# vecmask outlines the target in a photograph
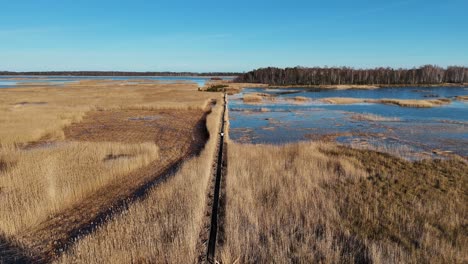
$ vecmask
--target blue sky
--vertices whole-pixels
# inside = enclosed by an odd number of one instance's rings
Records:
[[[247,71],[255,68],[269,66],[339,66],[372,67],[378,66],[409,67],[426,64],[451,65],[468,65],[468,0],[424,1],[420,0],[384,1],[375,0],[283,1],[246,1],[242,0],[230,1],[139,1],[96,1],[80,0],[42,1],[0,0],[0,70],[26,71],[31,70],[112,70],[137,71]]]

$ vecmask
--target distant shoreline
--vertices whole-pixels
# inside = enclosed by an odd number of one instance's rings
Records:
[[[391,87],[395,88],[406,87],[468,87],[468,83],[442,83],[438,84],[383,84],[361,85],[350,85],[346,84],[336,85],[283,85],[285,86],[279,85],[269,85],[261,88],[302,88],[325,89],[366,89],[364,90],[373,89],[386,88]]]
[[[237,77],[243,73],[229,72],[208,72],[204,73],[188,72],[127,72],[97,71],[65,71],[29,72],[18,72],[0,71],[0,76],[13,77],[21,76],[26,77],[38,76],[45,77],[196,77],[205,78],[228,77]]]
[[[98,75],[100,76],[92,75],[0,75],[0,80],[20,80],[18,81],[24,80],[33,79],[45,79],[53,77],[54,78],[81,78],[96,77],[109,78],[122,77],[147,78],[159,77],[188,78],[197,78],[201,79],[212,78],[233,79],[237,76],[189,76],[191,75],[169,76],[157,75],[151,76],[145,75],[147,76],[129,75]]]

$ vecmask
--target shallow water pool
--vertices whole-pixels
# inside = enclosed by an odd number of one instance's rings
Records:
[[[455,100],[455,96],[468,95],[468,89],[457,87],[405,87],[401,88],[384,88],[372,90],[327,90],[286,88],[282,89],[272,89],[250,88],[245,89],[239,94],[229,96],[230,138],[236,141],[246,143],[267,143],[278,144],[306,140],[330,140],[357,147],[377,149],[410,157],[432,157],[452,152],[464,156],[468,156],[468,106],[466,102]],[[373,103],[366,103],[337,105],[321,102],[319,99],[329,97],[343,97],[380,99],[384,98],[405,99],[425,99],[448,98],[452,100],[451,104],[430,108],[410,108],[398,106]],[[271,96],[259,104],[252,104],[244,103],[242,99],[248,93],[264,93]],[[307,97],[309,101],[301,102],[292,100],[295,96]]]

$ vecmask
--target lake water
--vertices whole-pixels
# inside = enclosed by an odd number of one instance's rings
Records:
[[[81,80],[124,80],[128,81],[145,79],[146,80],[156,80],[165,83],[171,83],[183,81],[196,83],[199,87],[204,86],[205,82],[209,81],[211,77],[202,77],[180,76],[95,76],[27,76],[0,76],[0,88],[12,88],[21,86],[22,84],[35,83],[46,83],[54,85],[64,85],[62,84],[77,82]],[[222,77],[226,80],[231,80],[233,77]]]
[[[384,88],[372,90],[329,90],[307,89],[273,89],[251,88],[244,89],[240,94],[229,96],[230,136],[235,141],[247,143],[269,143],[278,144],[306,140],[334,140],[341,143],[357,147],[370,148],[396,153],[410,158],[438,156],[443,151],[453,152],[463,156],[468,156],[468,103],[455,100],[455,96],[468,95],[468,88],[452,87],[419,88],[407,87],[405,88]],[[425,99],[448,98],[454,100],[450,104],[438,107],[428,108],[409,108],[391,105],[368,103],[336,105],[321,102],[319,99],[329,97],[343,97],[380,99],[384,98],[407,99]],[[250,93],[265,93],[273,96],[274,100],[265,100],[260,104],[245,104],[242,99],[244,95]],[[308,97],[309,101],[298,103],[292,99],[297,96]]]

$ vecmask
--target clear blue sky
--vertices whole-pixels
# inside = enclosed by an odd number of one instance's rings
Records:
[[[20,1],[0,0],[0,70],[116,70],[139,71],[246,71],[263,66],[339,66],[370,67],[378,66],[409,67],[425,64],[452,65],[468,65],[468,0],[448,0],[444,1],[422,0],[382,1],[378,0],[278,1],[233,0],[205,1],[139,1],[40,0]]]

